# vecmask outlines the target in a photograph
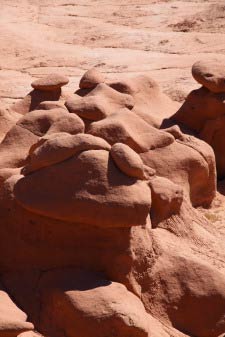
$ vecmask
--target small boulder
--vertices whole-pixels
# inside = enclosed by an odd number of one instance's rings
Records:
[[[76,154],[86,150],[100,150],[98,149],[110,150],[111,146],[107,142],[101,138],[97,137],[87,134],[78,134],[76,135],[64,134],[64,136],[58,137],[51,137],[48,139],[43,141],[43,143],[39,142],[40,146],[35,149],[30,155],[30,161],[28,165],[23,169],[23,173],[27,174],[41,168],[49,166],[65,160],[75,155]]]
[[[133,150],[128,146],[122,143],[117,143],[112,146],[110,154],[118,167],[122,172],[129,176],[134,177],[138,179],[143,179],[144,177],[144,166],[142,161],[139,155]]]
[[[97,85],[105,82],[105,78],[104,75],[99,72],[96,68],[92,68],[86,72],[85,73],[82,77],[80,81],[79,86],[82,89],[91,89],[95,87]]]
[[[42,78],[36,80],[31,83],[31,85],[34,89],[46,91],[50,91],[54,90],[59,89],[63,86],[67,84],[68,84],[69,80],[66,76],[58,74],[50,74]]]
[[[211,91],[215,93],[220,93],[225,92],[225,70],[223,66],[221,63],[214,61],[197,61],[192,67],[192,74],[195,80],[202,85],[207,88]]]

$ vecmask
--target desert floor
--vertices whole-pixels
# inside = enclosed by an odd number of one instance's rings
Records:
[[[0,0],[0,43],[1,47],[0,70],[0,98],[3,103],[9,104],[22,97],[30,90],[30,84],[33,79],[55,71],[60,72],[70,77],[70,89],[75,89],[82,74],[91,67],[96,66],[110,79],[133,75],[147,72],[160,83],[164,91],[174,99],[181,102],[189,91],[200,86],[191,77],[191,64],[200,59],[219,59],[225,66],[225,0],[198,0],[194,1],[152,0],[22,0]],[[212,209],[203,211],[208,218],[216,225],[222,226],[225,218],[225,198],[219,193]]]

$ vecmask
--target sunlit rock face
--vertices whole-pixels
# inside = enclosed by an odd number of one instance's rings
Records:
[[[53,74],[32,83],[33,91],[10,109],[10,120],[0,145],[0,276],[9,309],[0,313],[0,336],[36,336],[40,333],[47,337],[143,337],[178,337],[183,336],[216,337],[225,331],[225,274],[224,237],[194,207],[210,207],[216,192],[216,173],[214,152],[208,144],[192,135],[183,133],[170,116],[179,115],[176,104],[161,92],[157,84],[146,75],[109,83],[96,69],[91,69],[81,78],[80,87],[74,94],[68,94],[63,86],[69,81],[66,77]],[[27,314],[31,323],[26,322]],[[24,310],[20,312],[16,305]]]
[[[190,92],[181,108],[176,112],[173,118],[177,123],[184,126],[194,133],[199,138],[205,141],[213,148],[215,155],[218,178],[223,179],[225,176],[225,160],[223,155],[225,140],[224,132],[225,128],[225,72],[219,61],[197,61],[192,68],[192,75],[197,82],[203,86]]]

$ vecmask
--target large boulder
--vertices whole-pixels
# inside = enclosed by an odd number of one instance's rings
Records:
[[[57,337],[61,337],[61,331],[64,331],[66,336],[75,337],[85,337],[89,336],[100,337],[104,336],[131,337],[148,337],[149,324],[148,320],[148,316],[140,299],[127,290],[125,286],[119,283],[109,281],[100,275],[88,272],[65,269],[45,274],[40,281],[41,300],[43,309],[41,312],[40,321],[41,329],[45,334]]]
[[[109,152],[105,150],[88,150],[75,155],[67,160],[45,168],[30,175],[25,176],[16,183],[14,191],[17,202],[30,211],[49,217],[60,220],[88,224],[103,227],[107,226],[114,227],[121,227],[141,224],[145,224],[151,203],[151,195],[147,183],[125,175],[116,167],[113,161],[109,156]]]

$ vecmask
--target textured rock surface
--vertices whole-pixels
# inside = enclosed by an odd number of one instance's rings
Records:
[[[219,93],[225,92],[225,71],[223,67],[224,66],[221,66],[220,62],[212,61],[197,61],[192,67],[192,74],[195,80],[202,85],[207,88],[212,92]]]
[[[112,89],[108,86],[103,83],[97,85],[94,89],[89,92],[83,97],[75,96],[68,100],[65,104],[69,111],[78,115],[83,118],[93,121],[97,121],[103,119],[108,116],[116,112],[121,109],[125,108],[132,109],[134,105],[134,101],[132,96],[127,94],[123,94],[116,91]]]
[[[93,68],[89,70],[82,76],[82,77],[80,81],[79,86],[82,89],[91,89],[95,87],[97,85],[105,82],[105,78],[104,77],[102,73],[97,70],[98,69]]]
[[[144,166],[142,161],[139,155],[128,146],[124,144],[120,143],[117,143],[112,146],[110,153],[113,159],[120,170],[129,176],[134,177],[138,179],[143,179],[144,177]]]
[[[41,295],[41,301],[44,308],[41,314],[41,323],[46,331],[46,334],[50,334],[56,336],[61,336],[60,330],[64,330],[65,334],[72,337],[84,337],[93,335],[97,337],[105,336],[144,337],[148,336],[149,325],[148,316],[142,303],[135,295],[128,291],[124,285],[101,278],[101,275],[97,275],[89,272],[74,271],[65,269],[64,271],[49,273],[44,276],[40,283]],[[56,321],[56,326],[53,322]]]
[[[108,143],[101,138],[95,137],[91,135],[85,134],[79,134],[75,135],[65,134],[58,138],[58,133],[52,135],[55,136],[47,140],[43,139],[43,144],[39,139],[40,146],[37,146],[34,150],[29,152],[29,161],[28,165],[24,167],[23,173],[29,173],[44,167],[50,166],[57,163],[65,160],[72,157],[77,154],[84,151],[91,150],[99,150],[101,149],[109,151],[111,147]]]
[[[5,291],[1,289],[3,289],[1,285],[0,286],[0,336],[3,337],[15,337],[21,332],[31,330],[33,329],[33,325],[31,323],[27,322],[26,323],[27,317],[27,315],[16,306]]]
[[[101,137],[108,141],[112,145],[118,142],[124,143],[130,147],[135,151],[139,153],[142,153],[152,149],[164,147],[173,143],[174,142],[174,138],[171,134],[160,131],[149,124],[140,117],[134,112],[127,109],[123,109],[115,113],[100,121],[95,122],[89,125],[87,132],[93,135]]]
[[[181,337],[185,336],[208,337],[218,337],[225,329],[225,258],[224,233],[213,226],[194,206],[210,207],[216,192],[216,179],[215,158],[212,148],[205,142],[185,133],[187,131],[178,120],[177,104],[162,93],[157,85],[148,75],[116,81],[111,81],[63,95],[62,91],[52,98],[42,96],[31,106],[30,95],[15,104],[9,111],[20,111],[24,116],[17,120],[17,113],[3,132],[3,140],[0,145],[0,279],[16,304],[24,310],[34,325],[35,330],[47,337],[103,337]],[[100,114],[87,118],[87,114],[95,112],[96,106]],[[23,337],[32,333],[35,337],[39,334],[28,330]],[[202,132],[206,138],[209,134],[203,127]],[[180,126],[174,123],[175,117]]]
[[[174,214],[179,213],[181,205],[183,201],[183,188],[173,183],[169,180],[165,178],[159,177],[153,177],[149,182],[151,189],[152,195],[152,199],[151,218],[152,222],[155,226],[162,221],[170,217]]]
[[[175,114],[173,117],[179,125],[186,127],[191,131],[196,133],[196,136],[203,140],[213,147],[216,159],[218,178],[225,178],[225,163],[222,155],[221,154],[225,145],[224,132],[225,130],[224,125],[225,103],[225,80],[223,68],[220,63],[201,61],[193,65],[192,73],[195,79],[203,85],[201,88],[193,91],[187,96],[186,100],[179,110]]]
[[[42,161],[41,164],[47,166],[41,170],[29,175],[18,181],[14,190],[17,201],[25,208],[33,212],[56,219],[72,222],[75,222],[98,226],[118,226],[116,227],[130,226],[138,224],[145,224],[147,215],[149,211],[151,203],[151,196],[150,191],[146,183],[124,175],[120,171],[109,157],[109,152],[105,150],[90,150],[84,151],[64,161],[65,157],[61,155],[61,162],[54,166],[55,158],[47,163]],[[45,186],[45,193],[40,189],[40,186]],[[38,158],[36,158],[36,168],[38,164]],[[60,157],[55,156],[60,162]]]
[[[171,120],[166,120],[180,108],[179,104],[168,99],[150,77],[156,79],[165,92],[177,101],[182,102],[188,93],[200,86],[191,76],[191,65],[199,60],[206,62],[217,59],[220,76],[225,62],[225,23],[224,1],[206,0],[193,1],[159,0],[140,1],[136,0],[108,1],[22,0],[18,2],[6,0],[1,0],[0,26],[1,30],[0,95],[0,135],[1,139],[10,131],[1,147],[0,192],[0,279],[16,305],[24,310],[37,329],[40,330],[40,314],[47,322],[47,306],[40,306],[40,281],[44,279],[46,271],[58,268],[66,274],[65,267],[72,266],[103,273],[101,278],[115,284],[124,284],[129,290],[140,298],[148,314],[149,324],[148,337],[177,337],[186,336],[223,337],[225,330],[223,325],[224,291],[224,217],[224,196],[218,192],[211,208],[194,210],[190,205],[190,199],[194,205],[210,204],[215,194],[215,162],[210,147],[180,132]],[[118,91],[133,96],[134,104],[132,111],[152,126],[161,127],[172,136],[166,146],[159,133],[150,128],[146,138],[142,136],[142,127],[129,128],[129,134],[133,140],[128,143],[142,158],[146,157],[144,168],[146,183],[152,195],[154,186],[150,186],[149,180],[169,179],[166,191],[154,188],[160,197],[161,210],[173,200],[174,183],[183,188],[183,201],[177,213],[162,221],[154,216],[155,200],[153,196],[145,226],[106,228],[56,220],[30,212],[15,201],[14,189],[15,183],[25,177],[19,173],[29,164],[29,155],[48,139],[57,139],[72,131],[79,119],[68,119],[67,127],[58,126],[49,133],[34,134],[12,126],[22,117],[14,113],[25,114],[35,110],[48,110],[51,105],[41,104],[50,100],[56,109],[71,98],[84,72],[93,67],[104,74],[105,82]],[[203,88],[193,94],[189,105],[182,109],[189,113],[189,130],[180,125],[182,132],[193,133],[213,146],[216,156],[218,176],[223,177],[224,121],[223,93],[213,93]],[[19,102],[30,89],[30,82],[55,72],[66,75],[70,80],[67,86],[51,92],[34,90]],[[73,317],[69,322],[59,309],[63,329],[56,332],[65,337],[63,321],[67,323],[67,329],[76,323]],[[88,130],[92,123],[91,119],[83,121],[83,132]],[[51,311],[52,320],[47,327],[43,323],[42,329],[57,325]],[[17,101],[12,110],[3,108],[3,103],[11,104]],[[87,99],[86,95],[90,89],[81,89],[78,94]],[[112,144],[123,141],[118,131]],[[218,189],[224,194],[224,182],[219,182]],[[22,334],[31,337],[39,335],[35,332],[26,332]],[[96,186],[96,179],[92,179],[86,188]],[[128,130],[128,120],[124,120],[123,127]],[[61,165],[70,158],[49,167]],[[39,186],[44,198],[46,190]],[[50,306],[56,308],[58,303],[54,301]],[[136,77],[135,81],[124,77]],[[68,118],[64,114],[61,123]],[[113,111],[104,108],[107,114]],[[135,118],[135,123],[139,125],[140,121]],[[200,211],[208,220],[199,215]],[[113,336],[109,329],[106,334]],[[119,187],[115,183],[111,189]],[[89,293],[97,289],[90,288]],[[158,145],[153,150],[152,144]],[[139,313],[144,316],[142,308]],[[126,176],[123,172],[123,183]]]
[[[50,74],[43,78],[35,80],[35,81],[31,83],[31,86],[35,89],[43,91],[53,91],[59,89],[63,86],[67,84],[68,84],[69,80],[66,76],[64,76],[57,74]]]

